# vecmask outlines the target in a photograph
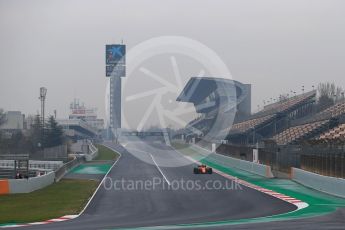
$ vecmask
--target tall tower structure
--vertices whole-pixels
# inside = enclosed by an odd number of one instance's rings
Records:
[[[108,131],[112,137],[112,138],[117,139],[120,133],[121,125],[121,94],[122,96],[121,87],[121,78],[126,76],[126,61],[125,57],[126,51],[126,46],[123,44],[112,44],[110,45],[106,45],[106,76],[110,78],[110,104],[109,108],[110,116]]]
[[[42,126],[44,126],[45,120],[45,102],[46,98],[47,90],[45,87],[41,87],[40,90],[40,96],[39,98],[41,102],[41,118]]]
[[[121,81],[121,77],[118,77],[114,76],[110,78],[110,127],[113,128],[117,129],[121,128],[121,86],[122,82]]]

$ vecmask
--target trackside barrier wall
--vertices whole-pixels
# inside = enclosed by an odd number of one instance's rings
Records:
[[[217,164],[222,166],[231,168],[235,168],[246,171],[265,177],[269,178],[273,178],[274,177],[271,170],[271,167],[266,165],[256,163],[248,161],[242,160],[219,154],[215,153],[212,153],[208,155],[206,159]],[[204,152],[205,151],[207,150],[195,145],[193,146],[195,150],[200,151],[201,148]]]
[[[86,161],[90,161],[97,157],[98,155],[98,150],[93,144],[90,140],[89,142],[89,147],[90,153],[85,154],[85,157]]]
[[[300,169],[296,168],[292,168],[291,176],[292,180],[293,180],[307,187],[323,192],[333,195],[345,198],[345,179],[325,176],[310,172]]]
[[[42,176],[34,177],[27,179],[9,179],[8,181],[9,189],[9,193],[13,194],[14,193],[28,193],[36,190],[41,189],[53,183],[54,183],[55,178],[55,174],[54,172],[50,172],[47,174]]]
[[[9,183],[7,179],[1,179],[0,182],[0,195],[4,195],[9,193]]]
[[[57,182],[61,180],[65,174],[69,172],[72,169],[81,163],[85,162],[83,157],[77,157],[71,161],[65,164],[55,171],[55,181]]]

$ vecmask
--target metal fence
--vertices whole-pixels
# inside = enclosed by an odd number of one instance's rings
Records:
[[[345,147],[344,143],[330,143],[318,141],[314,141],[312,142],[306,142],[299,145],[278,146],[272,147],[274,146],[267,147],[260,150],[259,159],[261,163],[271,166],[273,171],[278,171],[286,173],[291,173],[291,167],[303,169],[304,170],[322,175],[343,178],[345,178]]]
[[[59,145],[61,146],[57,146],[50,148],[46,148],[40,151],[33,153],[30,154],[30,159],[36,160],[51,161],[62,161],[67,162],[68,158],[68,156],[67,145]]]
[[[284,172],[282,173],[290,174],[291,172],[291,167],[300,168],[301,164],[301,150],[300,146],[294,145],[290,145],[288,146],[280,147],[276,146],[274,147],[270,146],[263,148],[259,150],[259,161],[263,164],[270,165],[273,171]]]
[[[327,141],[315,140],[313,141],[304,142],[297,145],[278,146],[274,142],[268,141],[259,146],[259,163],[271,166],[272,172],[278,176],[291,176],[291,168],[299,168],[311,172],[326,176],[345,178],[345,142],[341,141],[333,142]],[[253,150],[256,147],[250,146],[227,144],[220,144],[217,149],[217,153],[239,159],[243,160],[252,161],[253,159]],[[197,144],[207,149],[211,149],[211,142],[201,141]]]
[[[301,169],[312,172],[327,176],[345,178],[345,148],[344,143],[339,144],[329,143],[322,144],[316,144],[312,145],[310,144],[302,146],[301,153]]]

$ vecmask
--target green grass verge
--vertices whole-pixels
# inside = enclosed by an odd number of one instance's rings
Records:
[[[66,215],[78,214],[85,206],[89,198],[93,193],[97,187],[99,182],[90,180],[64,179],[60,181],[40,190],[25,194],[13,194],[0,196],[0,224],[11,223],[25,223],[48,220],[48,219],[57,218]]]
[[[99,151],[98,156],[93,160],[116,160],[118,158],[119,154],[108,148],[102,145],[96,145],[96,147],[97,147]]]

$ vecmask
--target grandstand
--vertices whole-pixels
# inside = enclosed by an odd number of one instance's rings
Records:
[[[228,132],[227,139],[229,143],[246,145],[251,144],[255,144],[265,139],[270,138],[280,132],[288,128],[292,121],[306,116],[312,114],[314,105],[316,100],[316,91],[314,90],[309,92],[294,96],[266,106],[265,105],[264,109],[242,120],[223,130],[222,132]]]
[[[319,139],[324,140],[339,140],[344,141],[345,139],[345,124],[341,124],[336,127],[321,134],[319,138]]]
[[[192,77],[187,83],[183,90],[176,100],[180,102],[184,102],[193,103],[197,113],[200,114],[198,118],[193,120],[187,124],[185,128],[181,130],[181,134],[183,133],[188,140],[194,137],[206,136],[210,138],[215,138],[219,134],[219,130],[223,127],[229,127],[235,117],[237,110],[237,115],[245,116],[246,117],[250,115],[251,105],[251,85],[247,84],[243,84],[239,82],[227,79],[203,77]]]
[[[242,116],[237,116],[233,125],[226,127],[222,127],[218,136],[212,141],[224,143],[220,138],[225,137],[226,143],[238,145],[245,145],[249,146],[265,140],[273,140],[276,144],[281,146],[298,144],[303,141],[313,139],[327,140],[344,138],[345,134],[343,122],[345,124],[345,102],[338,103],[322,111],[316,113],[316,90],[308,92],[267,105],[259,112]],[[201,115],[189,123],[184,131],[189,130],[189,134],[194,134],[194,136],[202,137],[210,128],[214,123],[214,114],[218,109],[211,109],[206,112],[202,110],[200,105],[196,102],[196,109],[201,111]],[[180,95],[178,101],[184,101],[183,93]],[[190,86],[184,88],[187,93]],[[217,108],[217,105],[212,106]],[[189,97],[189,101],[192,101]]]
[[[244,133],[251,129],[255,128],[262,124],[266,123],[271,120],[276,116],[272,114],[263,117],[251,119],[252,120],[248,120],[238,123],[234,124],[233,126],[227,129],[226,130],[230,133]]]
[[[213,142],[219,144],[216,150],[218,153],[249,161],[253,160],[253,149],[259,148],[259,161],[271,166],[273,174],[285,177],[290,173],[291,167],[306,169],[310,171],[319,173],[328,176],[337,176],[345,178],[345,171],[328,162],[335,162],[345,157],[345,99],[327,108],[321,110],[319,109],[325,106],[317,101],[317,92],[315,90],[286,98],[281,97],[280,101],[267,105],[260,111],[253,114],[242,115],[237,114],[232,125],[226,126],[222,126],[218,131],[220,134],[211,140],[203,138],[200,134],[196,140],[197,144],[210,149]],[[190,131],[192,126],[203,134],[214,126],[212,118],[214,114],[222,110],[214,109],[202,114],[191,122],[186,127]],[[215,104],[219,107],[224,106]],[[227,119],[233,119],[233,116]]]
[[[307,106],[307,107],[310,111],[310,105],[315,103],[316,91],[314,90],[309,92],[308,92],[289,98],[280,101],[272,104],[270,104],[264,107],[264,109],[255,114],[253,114],[253,117],[260,117],[264,115],[278,113],[290,113],[297,110],[297,111],[301,109],[301,107]],[[304,113],[299,116],[303,116],[306,114]]]
[[[322,111],[317,114],[314,115],[312,119],[315,120],[321,120],[325,119],[338,118],[344,115],[345,113],[345,102],[340,102],[342,103],[338,103]]]
[[[273,137],[273,138],[279,146],[280,145],[292,144],[302,140],[308,139],[315,136],[316,135],[325,130],[328,130],[330,124],[330,120],[325,120],[323,121],[319,121],[289,128],[278,134],[274,136]]]
[[[259,112],[252,114],[248,113],[248,108],[243,106],[248,106],[248,97],[250,97],[249,88],[245,85],[238,82],[230,82],[227,80],[215,78],[216,79],[206,78],[192,78],[187,84],[177,100],[184,102],[192,102],[196,109],[197,113],[201,114],[198,118],[193,120],[187,125],[183,131],[186,136],[201,137],[208,133],[215,124],[215,118],[225,105],[217,103],[217,97],[220,97],[212,84],[216,85],[220,83],[229,85],[228,90],[235,90],[238,101],[227,101],[228,107],[233,107],[238,110],[235,117],[228,116],[228,120],[233,119],[234,123],[232,126],[230,121],[228,125],[222,126],[217,130],[218,134],[213,136],[215,141],[219,143],[225,141],[234,144],[246,145],[255,144],[263,140],[271,138],[291,127],[291,123],[293,123],[309,116],[313,117],[314,107],[316,100],[316,89],[308,92],[288,98],[281,99],[280,101],[267,105]],[[290,141],[298,141],[299,138],[293,136]],[[233,106],[233,103],[241,104],[241,106]],[[304,136],[309,136],[307,132]],[[330,113],[334,113],[332,110]]]
[[[342,131],[341,127],[343,127],[342,124],[338,125],[338,123],[342,123],[340,118],[345,116],[345,104],[343,101],[342,103],[338,103],[318,113],[314,114],[306,119],[301,119],[301,124],[293,126],[274,136],[272,139],[276,141],[278,145],[294,144],[299,142],[303,140],[313,139],[317,139],[326,140],[336,139],[340,136]]]

